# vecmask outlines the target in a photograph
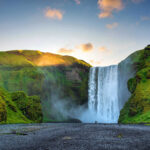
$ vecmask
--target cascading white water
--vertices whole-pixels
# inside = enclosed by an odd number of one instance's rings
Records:
[[[100,123],[117,123],[118,121],[119,114],[120,108],[119,110],[118,93],[118,66],[116,65],[112,65],[114,66],[102,67],[95,67],[91,68],[90,72],[89,85],[89,92],[88,90],[89,96],[88,105],[90,113],[91,113],[93,118],[91,118],[92,122],[95,121],[99,122]]]

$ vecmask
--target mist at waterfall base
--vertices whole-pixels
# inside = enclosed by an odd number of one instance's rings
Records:
[[[70,121],[77,122],[82,121],[81,119],[82,113],[83,115],[85,111],[86,113],[87,108],[86,105],[79,106],[75,105],[72,101],[72,99],[68,98],[61,98],[58,93],[60,93],[59,89],[57,92],[57,94],[55,93],[51,94],[50,101],[49,100],[47,104],[46,102],[46,107],[44,107],[44,109],[46,112],[46,116],[47,116],[53,120],[64,122],[65,121],[69,122]]]
[[[84,123],[94,123],[95,121],[94,117],[92,116],[96,115],[92,112],[90,111],[89,110],[86,105],[78,106],[71,103],[71,100],[67,99],[63,99],[58,97],[58,96],[55,95],[51,100],[50,104],[51,106],[51,115],[54,116],[55,119],[60,121],[67,120],[79,120]]]

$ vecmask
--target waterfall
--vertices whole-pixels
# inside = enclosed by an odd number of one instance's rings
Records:
[[[102,67],[94,67],[90,69],[89,85],[89,89],[88,93],[89,93],[88,97],[89,97],[88,103],[89,111],[92,115],[91,121],[94,122],[96,121],[100,123],[117,123],[118,121],[119,113],[120,109],[119,109],[118,90],[118,66],[116,65],[112,65],[114,66]]]

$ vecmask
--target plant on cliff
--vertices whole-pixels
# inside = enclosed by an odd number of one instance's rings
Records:
[[[28,96],[23,92],[18,91],[20,92],[9,93],[5,90],[2,88],[0,88],[0,123],[26,123],[37,122],[41,122],[42,120],[42,113],[41,104],[40,100],[38,96]]]
[[[136,70],[136,74],[134,78],[130,79],[128,82],[128,86],[129,90],[132,94],[130,98],[126,103],[123,109],[121,110],[119,120],[120,123],[150,123],[150,46],[147,46],[140,54],[139,60],[137,61],[135,65],[137,66]]]
[[[0,122],[5,121],[6,121],[7,117],[6,104],[2,97],[0,95]]]
[[[136,79],[134,78],[132,78],[128,80],[128,88],[131,93],[133,93],[135,91],[137,84]]]
[[[28,96],[22,91],[17,91],[19,92],[15,92],[11,93],[12,100],[16,103],[17,107],[20,109],[23,114],[24,115],[29,119],[36,122],[41,122],[42,120],[42,110],[40,98],[37,96]]]

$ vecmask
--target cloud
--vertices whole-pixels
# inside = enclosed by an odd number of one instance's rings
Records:
[[[109,29],[113,29],[117,27],[119,25],[117,24],[119,23],[115,22],[111,24],[107,24],[106,27]]]
[[[99,51],[101,52],[110,53],[110,50],[106,49],[108,48],[104,46],[100,46],[102,47],[99,47]]]
[[[104,52],[108,51],[106,47],[104,46],[100,47],[99,46],[99,51]]]
[[[90,59],[90,63],[95,66],[96,65],[100,65],[101,63],[101,61],[91,60]]]
[[[77,3],[76,4],[80,5],[81,1],[80,3],[80,0],[73,0]]]
[[[90,43],[85,43],[87,44],[82,44],[78,46],[77,47],[77,48],[83,50],[81,51],[87,52],[91,51],[93,49],[93,45]]]
[[[98,6],[101,11],[99,15],[99,18],[103,18],[112,17],[113,12],[115,11],[119,11],[123,9],[123,0],[98,0]]]
[[[62,20],[63,16],[63,12],[57,9],[55,9],[47,8],[45,11],[45,17],[52,19]]]
[[[69,55],[75,51],[71,49],[62,48],[58,50],[58,53],[61,54],[65,55]]]
[[[150,17],[146,16],[142,16],[141,19],[142,21],[146,21],[150,20]]]
[[[134,3],[139,3],[145,1],[143,0],[130,0]]]

